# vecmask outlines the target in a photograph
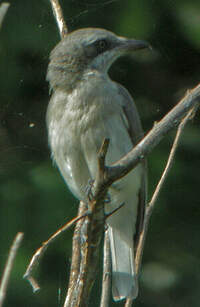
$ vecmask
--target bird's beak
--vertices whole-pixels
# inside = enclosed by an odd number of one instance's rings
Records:
[[[121,38],[120,44],[119,44],[117,49],[122,52],[124,53],[129,52],[135,51],[141,49],[147,48],[151,48],[148,42],[147,42],[143,40],[139,40],[131,39]]]

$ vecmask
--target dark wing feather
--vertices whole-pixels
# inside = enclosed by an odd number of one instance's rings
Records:
[[[119,94],[124,97],[123,98],[123,115],[125,118],[126,126],[133,144],[134,147],[142,138],[143,136],[143,131],[138,112],[133,100],[131,96],[127,90],[122,86],[118,83]],[[143,175],[142,179],[141,186],[139,193],[138,209],[137,218],[136,232],[134,237],[135,245],[136,246],[137,246],[139,235],[143,227],[144,215],[145,208],[147,195],[147,163],[145,159],[142,163],[143,167]]]

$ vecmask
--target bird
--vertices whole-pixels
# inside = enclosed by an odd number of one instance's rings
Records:
[[[150,47],[148,43],[142,40],[131,39],[117,35],[110,31],[99,28],[82,28],[68,33],[55,47],[51,52],[46,78],[49,83],[51,95],[47,110],[46,118],[49,144],[51,149],[52,157],[67,185],[76,198],[87,202],[86,188],[89,181],[95,179],[97,172],[97,154],[105,138],[110,140],[109,147],[106,158],[106,165],[110,165],[120,159],[132,149],[143,137],[143,131],[139,115],[133,99],[126,88],[111,79],[108,73],[110,67],[119,57],[127,55],[137,50]],[[134,256],[134,250],[143,222],[146,199],[147,173],[145,159],[124,177],[111,185],[108,191],[109,201],[105,205],[105,212],[108,213],[117,208],[123,203],[125,204],[107,219],[107,224],[110,244],[112,265],[112,291],[113,299],[117,301],[128,298],[135,298],[138,293],[138,283],[135,271]]]

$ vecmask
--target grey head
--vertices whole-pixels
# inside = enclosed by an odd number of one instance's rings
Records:
[[[83,28],[70,33],[58,43],[51,53],[49,67],[48,65],[47,79],[50,83],[50,88],[54,90],[58,88],[67,90],[69,91],[73,89],[82,78],[86,71],[97,70],[103,73],[107,73],[108,70],[113,62],[119,57],[133,51],[149,47],[148,43],[144,41],[136,40],[118,36],[111,32],[100,28]]]

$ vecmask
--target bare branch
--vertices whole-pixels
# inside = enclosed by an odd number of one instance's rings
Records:
[[[3,20],[8,9],[10,5],[9,3],[5,2],[1,4],[0,7],[0,28],[1,28]]]
[[[69,302],[74,293],[78,278],[80,273],[81,253],[81,230],[84,223],[84,222],[83,218],[77,222],[74,233],[73,238],[72,257],[72,261],[70,273],[70,277],[69,284],[67,292],[67,295],[65,300],[64,307],[68,307],[69,306]],[[87,209],[87,207],[85,203],[81,201],[79,206],[79,210],[78,214],[82,216]]]
[[[121,203],[118,207],[114,209],[110,212],[105,215],[106,219],[107,219],[114,214],[124,206],[125,206],[125,202]]]
[[[80,228],[73,239],[73,255],[79,248],[78,255],[78,264],[74,262],[74,258],[77,262],[76,256],[73,257],[71,266],[70,283],[64,307],[80,307],[87,306],[89,301],[90,293],[94,283],[98,265],[98,261],[100,253],[100,243],[104,233],[105,219],[106,217],[104,211],[104,200],[107,189],[99,189],[104,179],[106,169],[104,163],[109,141],[108,140],[104,140],[98,155],[98,165],[97,184],[93,187],[94,193],[88,200],[88,206],[90,213],[85,219]],[[74,273],[74,267],[76,268]]]
[[[172,128],[176,127],[179,123],[186,115],[190,109],[199,105],[200,101],[200,83],[192,90],[187,92],[184,98],[163,118],[160,122],[156,123],[149,133],[140,141],[138,145],[133,148],[129,153],[110,167],[107,167],[107,174],[106,182],[104,182],[104,186],[109,186],[115,181],[123,177],[135,167],[140,161],[144,159],[160,141]]]
[[[193,117],[195,112],[194,108],[190,110],[189,110],[188,114],[183,118],[178,127],[176,136],[173,143],[172,149],[171,149],[167,163],[162,175],[155,190],[151,200],[148,205],[148,214],[150,214],[157,199],[162,187],[171,168],[174,158],[180,139],[180,137],[182,133],[187,122]]]
[[[107,139],[105,138],[103,142],[99,151],[98,156],[99,170],[101,170],[99,171],[104,170],[105,166],[105,158],[108,150],[109,144],[109,139]]]
[[[109,303],[111,290],[111,263],[110,244],[108,230],[105,232],[104,241],[104,256],[103,271],[102,286],[102,290],[100,307],[109,307]]]
[[[23,237],[23,233],[19,232],[16,236],[10,249],[9,255],[7,260],[3,274],[0,285],[0,307],[2,307],[5,298],[7,287],[9,280],[11,272],[18,249],[22,241]]]
[[[103,184],[105,180],[106,174],[107,169],[105,165],[105,160],[109,145],[110,142],[109,139],[107,139],[105,138],[98,153],[98,170],[96,179],[94,185],[94,193],[100,195],[103,190],[104,194],[106,193],[106,189],[104,189],[104,185]],[[99,189],[100,187],[100,191]]]
[[[136,252],[135,261],[136,273],[138,276],[142,257],[145,239],[148,227],[150,217],[155,206],[155,203],[166,179],[169,172],[171,168],[174,158],[177,147],[179,143],[180,137],[186,124],[194,115],[196,110],[196,106],[194,106],[182,120],[179,125],[177,131],[177,133],[172,146],[168,159],[166,166],[160,179],[157,185],[150,202],[149,203],[146,208],[144,222],[144,226],[140,236]]]
[[[33,274],[33,270],[38,266],[41,258],[46,250],[53,241],[60,236],[63,232],[67,230],[76,223],[83,218],[88,215],[88,212],[76,217],[69,222],[67,223],[63,226],[50,237],[47,241],[43,242],[42,246],[36,250],[36,251],[32,257],[32,258],[23,277],[29,281],[32,287],[34,292],[38,291],[40,289],[39,285],[32,275]]]
[[[158,198],[159,194],[168,175],[174,160],[175,155],[180,139],[182,133],[186,124],[195,114],[195,107],[190,110],[189,111],[187,115],[182,119],[178,127],[176,135],[169,155],[165,168],[157,185],[150,202],[148,204],[146,208],[144,220],[144,224],[143,229],[140,235],[139,240],[136,251],[135,259],[135,263],[136,275],[139,275],[140,267],[142,259],[143,252],[145,240],[148,228],[149,221],[156,202]],[[133,302],[133,299],[128,298],[125,303],[125,307],[131,307]]]
[[[56,20],[60,35],[61,38],[65,37],[67,35],[68,31],[68,29],[64,19],[62,10],[58,0],[50,0],[54,16]]]

